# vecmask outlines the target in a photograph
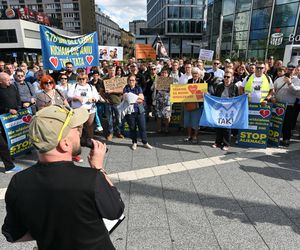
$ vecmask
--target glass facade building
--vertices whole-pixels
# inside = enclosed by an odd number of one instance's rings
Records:
[[[155,28],[162,29],[163,33],[161,36],[163,42],[171,57],[178,57],[183,56],[190,57],[199,56],[199,47],[193,45],[201,42],[205,29],[204,24],[205,4],[206,0],[147,0],[147,28]]]
[[[216,50],[218,46],[217,40],[221,33],[221,40],[220,49],[222,58],[231,57],[244,59],[251,58],[258,58],[263,59],[270,55],[272,55],[278,58],[283,58],[285,46],[292,43],[291,36],[295,36],[300,33],[299,15],[300,9],[299,0],[212,0],[208,0],[207,17],[207,31],[206,35],[209,45],[209,49]]]

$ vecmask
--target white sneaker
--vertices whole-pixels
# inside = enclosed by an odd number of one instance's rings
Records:
[[[97,128],[96,126],[95,132],[99,132],[103,131],[103,130],[102,126],[98,126]]]
[[[144,146],[144,147],[148,149],[152,149],[153,147],[148,143],[142,145]]]
[[[131,147],[133,149],[131,150],[136,150],[137,148],[137,143],[133,143]]]

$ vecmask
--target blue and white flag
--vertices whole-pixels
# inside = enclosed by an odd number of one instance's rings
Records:
[[[59,34],[56,33],[46,26],[40,25],[41,47],[42,47],[43,63],[45,69],[60,70],[65,67],[65,62],[72,62],[75,68],[81,68],[89,66],[99,66],[98,41],[98,37],[97,32],[90,33],[85,35],[70,37]]]
[[[209,95],[205,94],[204,99],[204,110],[201,117],[200,122],[200,126],[213,127],[219,128],[238,129],[248,129],[248,100],[247,95],[244,95],[232,98],[222,98]]]

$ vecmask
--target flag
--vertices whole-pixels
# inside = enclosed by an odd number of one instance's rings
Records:
[[[248,100],[247,95],[244,95],[232,98],[222,98],[209,95],[205,94],[204,99],[204,110],[201,117],[200,122],[200,126],[214,127],[218,128],[239,129],[248,129]]]
[[[164,59],[169,58],[167,51],[159,35],[157,33],[157,36],[154,41],[152,45],[152,46],[155,50],[156,51],[156,55],[157,59]]]

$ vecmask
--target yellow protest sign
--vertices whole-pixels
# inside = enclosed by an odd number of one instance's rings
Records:
[[[104,80],[104,86],[106,91],[117,92],[123,92],[124,87],[127,85],[127,77],[115,77],[110,79]]]
[[[168,91],[170,90],[170,86],[173,82],[173,78],[171,77],[164,77],[158,76],[157,79],[157,86],[156,88],[158,91],[163,90]]]
[[[170,102],[173,103],[197,102],[203,102],[204,95],[207,91],[207,87],[208,89],[207,83],[203,83],[201,84],[172,84],[170,87]]]

